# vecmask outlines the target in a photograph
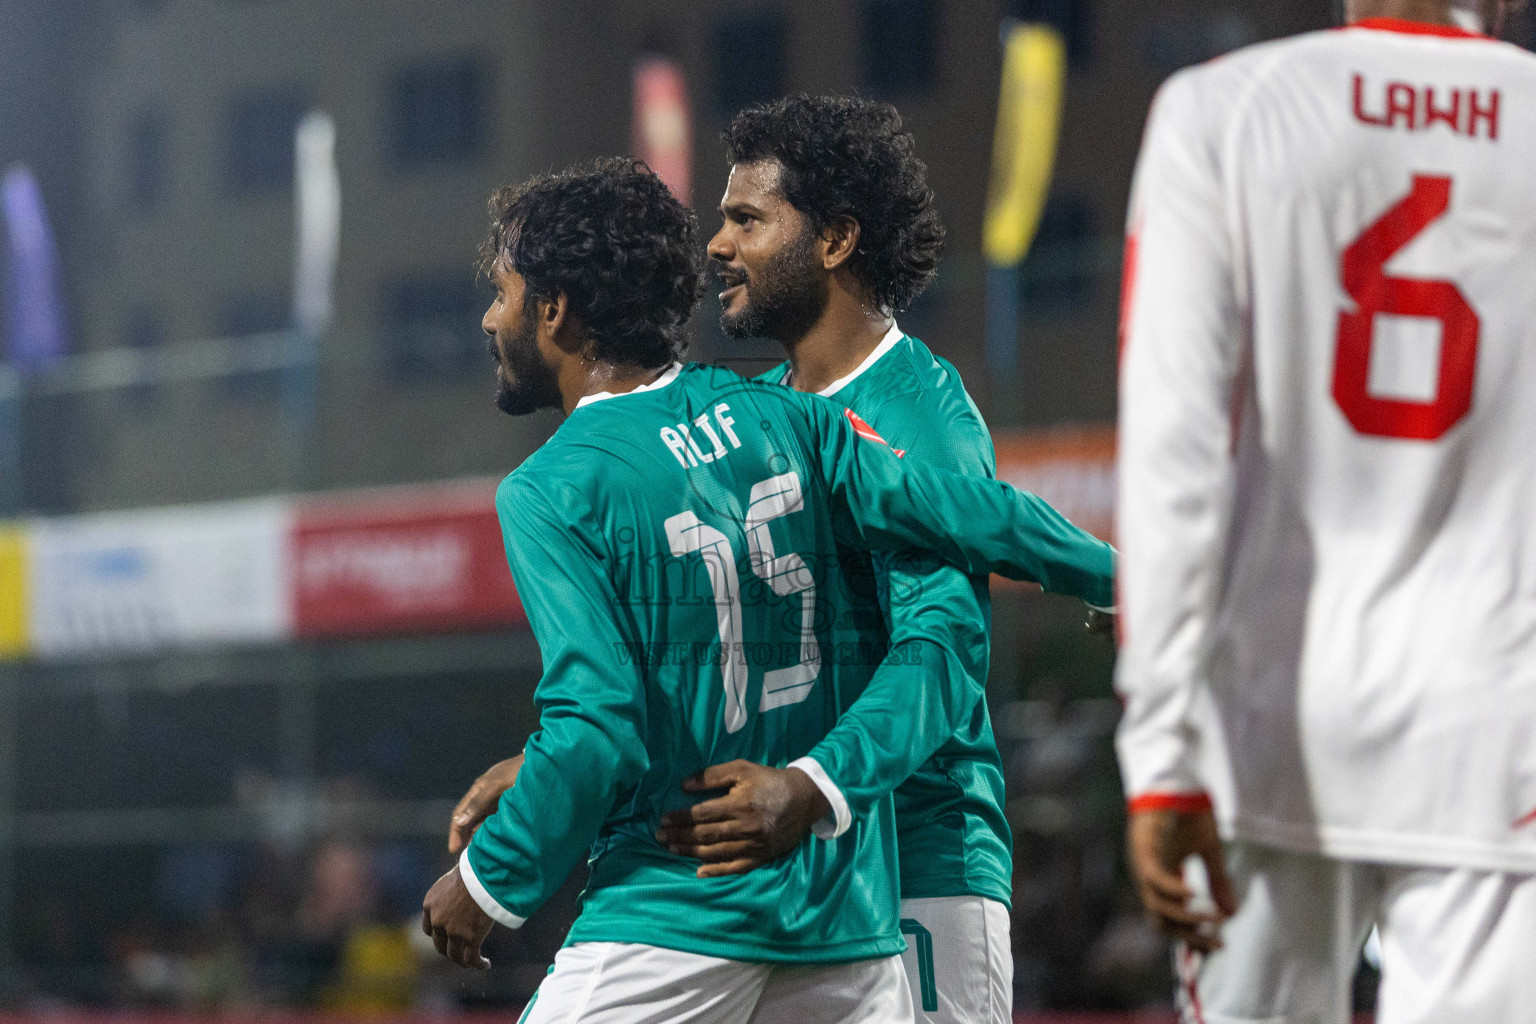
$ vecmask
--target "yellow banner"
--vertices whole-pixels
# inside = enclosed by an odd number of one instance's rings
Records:
[[[1057,149],[1067,63],[1065,40],[1057,30],[1047,25],[1023,24],[1010,28],[1006,41],[992,169],[984,233],[984,247],[989,262],[997,266],[1017,266],[1033,242],[1050,185]]]
[[[26,610],[26,580],[27,576],[25,536],[20,529],[0,525],[0,658],[13,657],[25,652],[27,645]]]

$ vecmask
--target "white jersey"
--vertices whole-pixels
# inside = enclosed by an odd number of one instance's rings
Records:
[[[1156,99],[1135,183],[1130,222],[1120,428],[1120,578],[1124,643],[1117,680],[1127,706],[1118,746],[1132,806],[1196,806],[1208,791],[1226,836],[1351,860],[1536,871],[1536,55],[1456,30],[1380,20],[1257,46],[1173,77]]]

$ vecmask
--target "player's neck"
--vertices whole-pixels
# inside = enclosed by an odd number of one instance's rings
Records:
[[[599,394],[623,394],[653,383],[664,375],[670,367],[647,368],[596,361],[571,360],[558,374],[558,382],[564,411],[568,416],[584,398]]]
[[[835,292],[825,311],[811,328],[797,340],[784,342],[790,361],[790,386],[801,392],[817,393],[856,370],[879,344],[892,325],[891,317],[862,303],[838,301],[844,293]]]
[[[1350,23],[1377,18],[1386,18],[1428,24],[1465,27],[1466,9],[1444,0],[1351,0],[1348,6],[1348,19]]]

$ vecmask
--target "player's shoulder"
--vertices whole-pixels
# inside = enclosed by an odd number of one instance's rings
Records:
[[[960,374],[953,364],[932,352],[920,339],[908,334],[886,363],[886,379],[880,382],[882,397],[871,412],[883,420],[897,416],[920,417],[937,425],[974,424],[984,429],[979,412],[966,390]]]
[[[555,511],[570,505],[577,496],[588,496],[599,480],[612,479],[614,473],[623,471],[621,465],[609,465],[608,449],[584,432],[567,431],[563,425],[556,433],[501,481],[497,490],[497,508],[504,513],[541,509]]]
[[[789,366],[787,362],[767,372],[754,377],[747,377],[730,368],[696,363],[696,371],[692,379],[701,407],[710,408],[721,402],[729,404],[733,416],[744,414],[767,424],[784,420],[799,424],[816,414],[817,405],[807,400],[817,397],[804,394],[781,384]]]
[[[1159,88],[1153,104],[1154,115],[1159,121],[1206,129],[1215,129],[1248,108],[1270,82],[1299,80],[1315,69],[1329,65],[1347,57],[1353,48],[1350,35],[1341,29],[1323,29],[1250,44],[1204,62],[1186,67],[1170,75]]]
[[[912,457],[962,472],[991,473],[992,439],[981,413],[966,390],[958,370],[949,361],[933,353],[921,340],[908,335],[886,361],[887,376],[866,393],[881,395],[877,402],[857,402],[854,411],[867,421],[891,445]]]
[[[754,377],[749,377],[729,367],[702,363],[690,363],[683,368],[681,382],[695,404],[707,404],[720,397],[752,402],[766,400],[774,402],[785,389],[779,383],[788,364]]]
[[[1511,43],[1464,33],[1445,34],[1422,29],[1393,31],[1371,26],[1355,26],[1318,30],[1248,45],[1208,61],[1177,71],[1160,86],[1153,110],[1163,120],[1212,129],[1247,111],[1266,94],[1266,86],[1277,85],[1289,88],[1313,75],[1323,76],[1373,51],[1385,52],[1406,46],[1415,52],[1404,57],[1458,53],[1505,64],[1510,72],[1536,75],[1536,55]]]
[[[1457,28],[1437,26],[1380,18],[1325,32],[1309,33],[1317,52],[1355,54],[1368,47],[1393,48],[1420,56],[1431,53],[1443,56],[1456,55],[1482,61],[1498,61],[1536,74],[1536,54],[1514,43]]]
[[[1219,126],[1239,110],[1265,80],[1288,69],[1293,70],[1320,46],[1328,45],[1329,32],[1312,32],[1248,45],[1202,63],[1183,68],[1169,76],[1158,89],[1152,107],[1154,120],[1165,127],[1180,126],[1190,130],[1210,130]]]
[[[926,394],[963,394],[965,389],[960,374],[951,362],[937,355],[920,339],[912,335],[905,335],[897,351],[898,359],[892,361],[915,391]]]
[[[524,514],[536,508],[547,507],[551,504],[552,484],[557,476],[559,460],[548,458],[550,445],[546,444],[530,456],[499,483],[496,493],[496,507],[503,516]]]

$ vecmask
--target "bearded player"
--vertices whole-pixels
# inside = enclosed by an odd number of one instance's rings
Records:
[[[944,233],[914,140],[891,105],[846,97],[793,97],[739,113],[724,135],[732,171],[720,208],[723,222],[708,251],[723,285],[721,326],[731,337],[769,337],[783,345],[789,360],[759,379],[826,397],[850,409],[911,461],[990,479],[996,472],[990,433],[954,367],[899,327],[896,319],[935,277]],[[837,730],[811,756],[835,766],[822,781],[829,798],[857,791],[854,813],[867,813],[877,796],[894,791],[901,873],[902,925],[909,938],[904,960],[919,1019],[947,1024],[1003,1024],[1012,1020],[1012,960],[1009,911],[1012,887],[1011,831],[1004,815],[1003,771],[984,699],[932,756],[910,749],[879,764],[861,764],[837,753]],[[990,604],[986,581],[936,563],[900,564],[878,554],[873,561],[884,613],[870,631],[900,633],[913,622],[941,620],[963,641],[958,665],[929,660],[909,671],[911,693],[944,686],[947,673],[962,673],[984,694],[989,658]],[[705,803],[682,815],[674,840],[708,861],[730,856],[750,815],[736,815],[727,804]],[[1102,587],[1076,595],[1098,606],[1112,604],[1112,590]]]
[[[1370,928],[1380,929],[1383,974],[1378,1021],[1497,1024],[1536,1020],[1536,463],[1530,458],[1536,384],[1536,57],[1491,38],[1513,5],[1486,0],[1351,0],[1347,28],[1256,46],[1173,77],[1154,104],[1132,199],[1122,373],[1119,539],[1125,636],[1117,680],[1127,705],[1118,745],[1130,803],[1130,855],[1149,914],[1180,940],[1181,1006],[1188,1022],[1345,1022],[1353,969]],[[1204,874],[1214,905],[1199,905]],[[1205,869],[1180,875],[1191,854]]]
[[[498,294],[484,321],[498,365],[499,405],[513,415],[554,407],[566,415],[557,433],[502,484],[496,497],[510,563],[545,664],[535,697],[541,716],[516,782],[424,902],[423,927],[452,961],[486,968],[479,946],[494,922],[520,926],[585,855],[591,872],[579,917],[525,1018],[530,1024],[899,1022],[912,1014],[900,964],[893,812],[887,798],[833,841],[799,847],[747,877],[701,877],[696,860],[669,850],[653,834],[665,813],[690,804],[682,780],[721,760],[768,773],[791,794],[803,790],[811,821],[831,810],[814,781],[821,769],[806,759],[846,710],[871,698],[901,742],[936,747],[969,709],[960,686],[951,711],[871,677],[872,664],[840,653],[857,645],[837,543],[857,549],[921,546],[976,571],[1049,581],[1079,571],[1056,554],[1077,551],[1100,577],[1110,566],[1108,548],[1077,531],[1037,499],[1001,484],[905,463],[834,404],[677,359],[699,288],[695,222],[651,172],[621,159],[538,179],[497,194],[488,261]],[[855,738],[851,757],[876,757]]]

